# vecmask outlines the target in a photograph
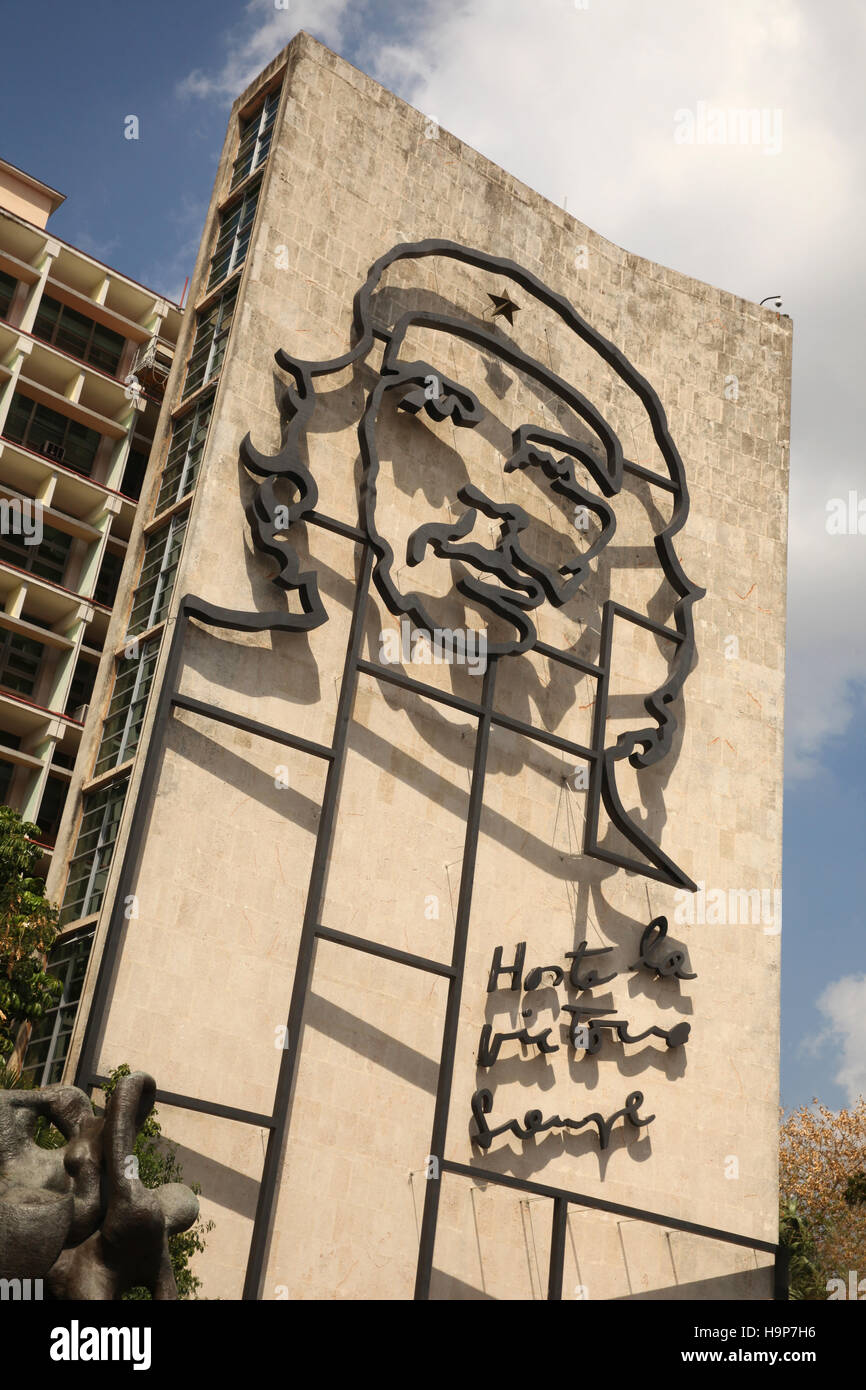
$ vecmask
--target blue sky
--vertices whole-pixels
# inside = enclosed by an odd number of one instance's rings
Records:
[[[755,300],[778,291],[796,324],[792,429],[784,876],[782,1101],[790,1107],[817,1096],[836,1107],[866,1091],[866,949],[862,927],[864,893],[866,634],[859,598],[866,588],[866,536],[828,536],[826,503],[855,489],[866,498],[861,340],[864,317],[864,168],[866,13],[855,0],[818,8],[809,0],[664,0],[588,0],[431,0],[421,7],[375,0],[258,0],[246,5],[217,0],[152,1],[144,8],[105,3],[32,5],[7,0],[3,18],[4,77],[0,89],[0,154],[68,195],[51,224],[57,234],[174,298],[192,267],[232,98],[299,28],[304,27],[471,144],[622,247]],[[674,112],[704,103],[781,111],[784,137],[780,151],[679,147],[672,138]],[[124,140],[124,118],[139,116],[140,140]]]

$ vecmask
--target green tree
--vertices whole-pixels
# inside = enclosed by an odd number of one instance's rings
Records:
[[[814,1301],[825,1300],[827,1296],[826,1288],[818,1268],[819,1253],[807,1220],[798,1211],[796,1199],[780,1200],[779,1243],[787,1248],[789,1257],[789,1296],[791,1300],[805,1300]]]
[[[44,881],[34,873],[41,852],[33,841],[41,834],[37,825],[23,821],[18,813],[6,806],[0,806],[0,1057],[13,1077],[20,1069],[20,1044],[28,1031],[22,1035],[22,1025],[31,1024],[57,1003],[62,992],[62,984],[47,972],[47,955],[57,936],[57,911],[44,895]]]
[[[816,1100],[781,1118],[779,1166],[782,1240],[792,1251],[792,1298],[827,1299],[830,1281],[840,1279],[847,1285],[849,1271],[862,1270],[866,1237],[866,1103],[862,1096],[854,1106],[834,1111]]]
[[[138,1165],[139,1178],[146,1188],[156,1188],[166,1183],[183,1182],[183,1170],[176,1157],[177,1146],[164,1139],[155,1107],[142,1126],[133,1149]],[[168,1240],[169,1252],[180,1299],[196,1298],[202,1282],[190,1269],[190,1260],[194,1254],[202,1252],[206,1246],[205,1236],[214,1226],[213,1220],[206,1223],[199,1221],[187,1231],[170,1236]],[[130,1074],[130,1066],[123,1064],[111,1072],[109,1078],[101,1087],[107,1099],[111,1096],[120,1077]],[[150,1300],[150,1290],[138,1286],[125,1293],[122,1298],[129,1300]],[[199,1184],[191,1182],[190,1187],[198,1195],[202,1191]]]

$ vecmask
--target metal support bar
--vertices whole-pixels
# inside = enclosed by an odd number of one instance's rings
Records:
[[[319,925],[314,934],[319,938],[349,947],[359,951],[427,972],[447,977],[455,976],[455,967],[421,957],[380,943]]]
[[[568,1201],[563,1197],[559,1196],[554,1199],[553,1205],[547,1297],[549,1301],[562,1301],[562,1292],[565,1246],[567,1226]]]
[[[571,1204],[601,1211],[730,1244],[776,1255],[780,1247],[774,1243],[725,1231],[657,1213],[612,1202],[606,1199],[517,1178],[490,1170],[457,1163],[443,1158],[440,1162],[440,1170],[471,1178],[477,1181],[504,1186],[528,1194],[557,1200],[562,1199]]]
[[[317,932],[320,921],[350,721],[354,704],[373,556],[371,548],[366,545],[362,553],[361,572],[356,593],[336,719],[332,759],[328,769],[309,884],[305,916],[301,931],[287,1026],[286,1046],[281,1061],[274,1101],[274,1125],[268,1139],[247,1266],[243,1295],[244,1300],[259,1299],[275,1209],[280,1166],[289,1128],[291,1106],[299,1059],[304,1008],[314,967]]]
[[[478,722],[453,944],[452,963],[455,973],[450,982],[443,1033],[432,1134],[429,1153],[440,1158],[445,1149],[469,926],[477,851],[496,676],[497,659],[492,657],[485,673],[483,692],[483,712]],[[415,1300],[425,1300],[429,1297],[441,1185],[441,1177],[427,1181],[416,1275]]]
[[[174,1107],[211,1115],[236,1122],[269,1129],[273,1127],[274,1122],[273,1117],[212,1102],[205,1101],[177,1093],[156,1089],[155,1100],[160,1103]],[[88,1085],[92,1087],[101,1086],[110,1078],[97,1074],[90,1077]]]
[[[390,684],[397,686],[423,698],[427,698],[479,719],[485,715],[484,705],[452,695],[405,675],[402,671],[394,670],[362,659],[358,664],[359,671]],[[599,755],[594,749],[576,743],[502,713],[490,711],[490,722],[518,734],[589,761],[597,759]]]
[[[331,760],[334,755],[332,749],[233,712],[177,692],[172,697],[171,702],[172,706],[213,719],[238,729],[322,759]]]
[[[424,698],[428,698],[474,717],[480,717],[483,713],[483,705],[446,692],[407,676],[403,672],[365,660],[359,660],[358,670],[386,683],[392,684]]]

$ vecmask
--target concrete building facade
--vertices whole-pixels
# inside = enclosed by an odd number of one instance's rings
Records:
[[[43,872],[48,872],[126,554],[181,317],[178,306],[53,234],[47,223],[64,196],[5,161],[0,161],[0,670],[0,800],[40,827]],[[36,1027],[28,1057],[28,1071],[35,1081],[57,1080],[61,1074],[87,948],[78,929],[62,938],[53,962],[65,985],[62,1003]]]
[[[621,251],[302,33],[234,103],[119,599],[112,616],[49,886],[78,912],[83,883],[102,882],[99,911],[68,920],[96,931],[65,1075],[87,1087],[124,1061],[157,1077],[161,1119],[215,1224],[199,1268],[210,1298],[771,1298],[777,1227],[778,978],[787,453],[791,326],[774,313]]]

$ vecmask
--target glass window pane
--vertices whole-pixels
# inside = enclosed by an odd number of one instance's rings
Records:
[[[43,296],[40,302],[33,328],[33,335],[47,341],[52,341],[59,317],[61,307],[59,302],[47,296]]]
[[[0,637],[0,687],[27,697],[32,697],[39,675],[43,652],[42,645],[20,634],[4,631]]]
[[[223,215],[211,265],[208,288],[218,284],[241,265],[245,259],[252,225],[254,219],[261,185],[259,180],[254,188],[248,190],[241,201]]]
[[[270,143],[272,129],[280,97],[280,87],[268,94],[262,106],[250,117],[240,125],[238,150],[234,165],[231,188],[238,184],[263,162],[267,155]]]
[[[199,318],[193,348],[188,367],[183,396],[187,395],[210,380],[219,370],[225,350],[225,340],[230,330],[238,285],[234,282]]]
[[[68,467],[87,475],[91,472],[101,437],[97,432],[75,421],[68,421],[64,445],[65,452],[63,461]]]
[[[197,477],[212,412],[214,398],[213,394],[198,402],[194,410],[175,422],[156,506],[157,514],[179,500],[191,491]]]
[[[137,658],[124,658],[118,662],[116,678],[107,716],[103,725],[102,738],[94,774],[98,776],[131,757],[137,746],[160,646],[159,638],[142,645]]]
[[[44,524],[42,542],[38,545],[28,544],[25,536],[11,532],[0,532],[0,559],[16,567],[58,584],[62,584],[73,537]]]
[[[106,550],[101,564],[100,571],[93,595],[96,601],[109,607],[113,604],[116,594],[123,565],[124,557]]]
[[[92,329],[92,323],[83,316],[63,306],[53,340],[55,346],[81,359],[85,358],[89,346]]]
[[[112,375],[116,373],[126,340],[119,334],[49,296],[42,297],[33,328],[34,335],[64,351]]]
[[[30,419],[35,405],[33,401],[19,393],[15,393],[11,402],[3,432],[4,436],[18,443],[24,443]]]
[[[175,517],[167,525],[152,533],[148,538],[139,583],[135,592],[128,631],[130,636],[154,626],[163,619],[168,610],[187,521],[187,513]]]
[[[17,287],[17,281],[5,272],[0,271],[0,318],[6,318],[8,314],[15,291]]]
[[[70,871],[60,915],[61,925],[96,912],[100,909],[129,779],[127,775],[106,787],[85,795],[81,823],[74,853],[70,863]]]
[[[36,452],[45,452],[48,445],[48,453],[76,471],[89,475],[102,437],[95,431],[17,392],[13,399],[4,429],[4,436]]]
[[[115,375],[117,371],[125,345],[125,339],[115,332],[100,324],[96,323],[93,329],[93,336],[88,358],[90,364],[111,375]]]
[[[239,205],[222,217],[218,238],[213,255],[208,285],[208,289],[223,280],[232,268],[232,257],[233,245],[243,205]]]
[[[24,1061],[22,1075],[36,1086],[51,1084],[60,1081],[79,1003],[94,935],[93,930],[57,943],[49,958],[48,971],[63,984],[62,994],[56,1006],[46,1012],[34,1025]]]

